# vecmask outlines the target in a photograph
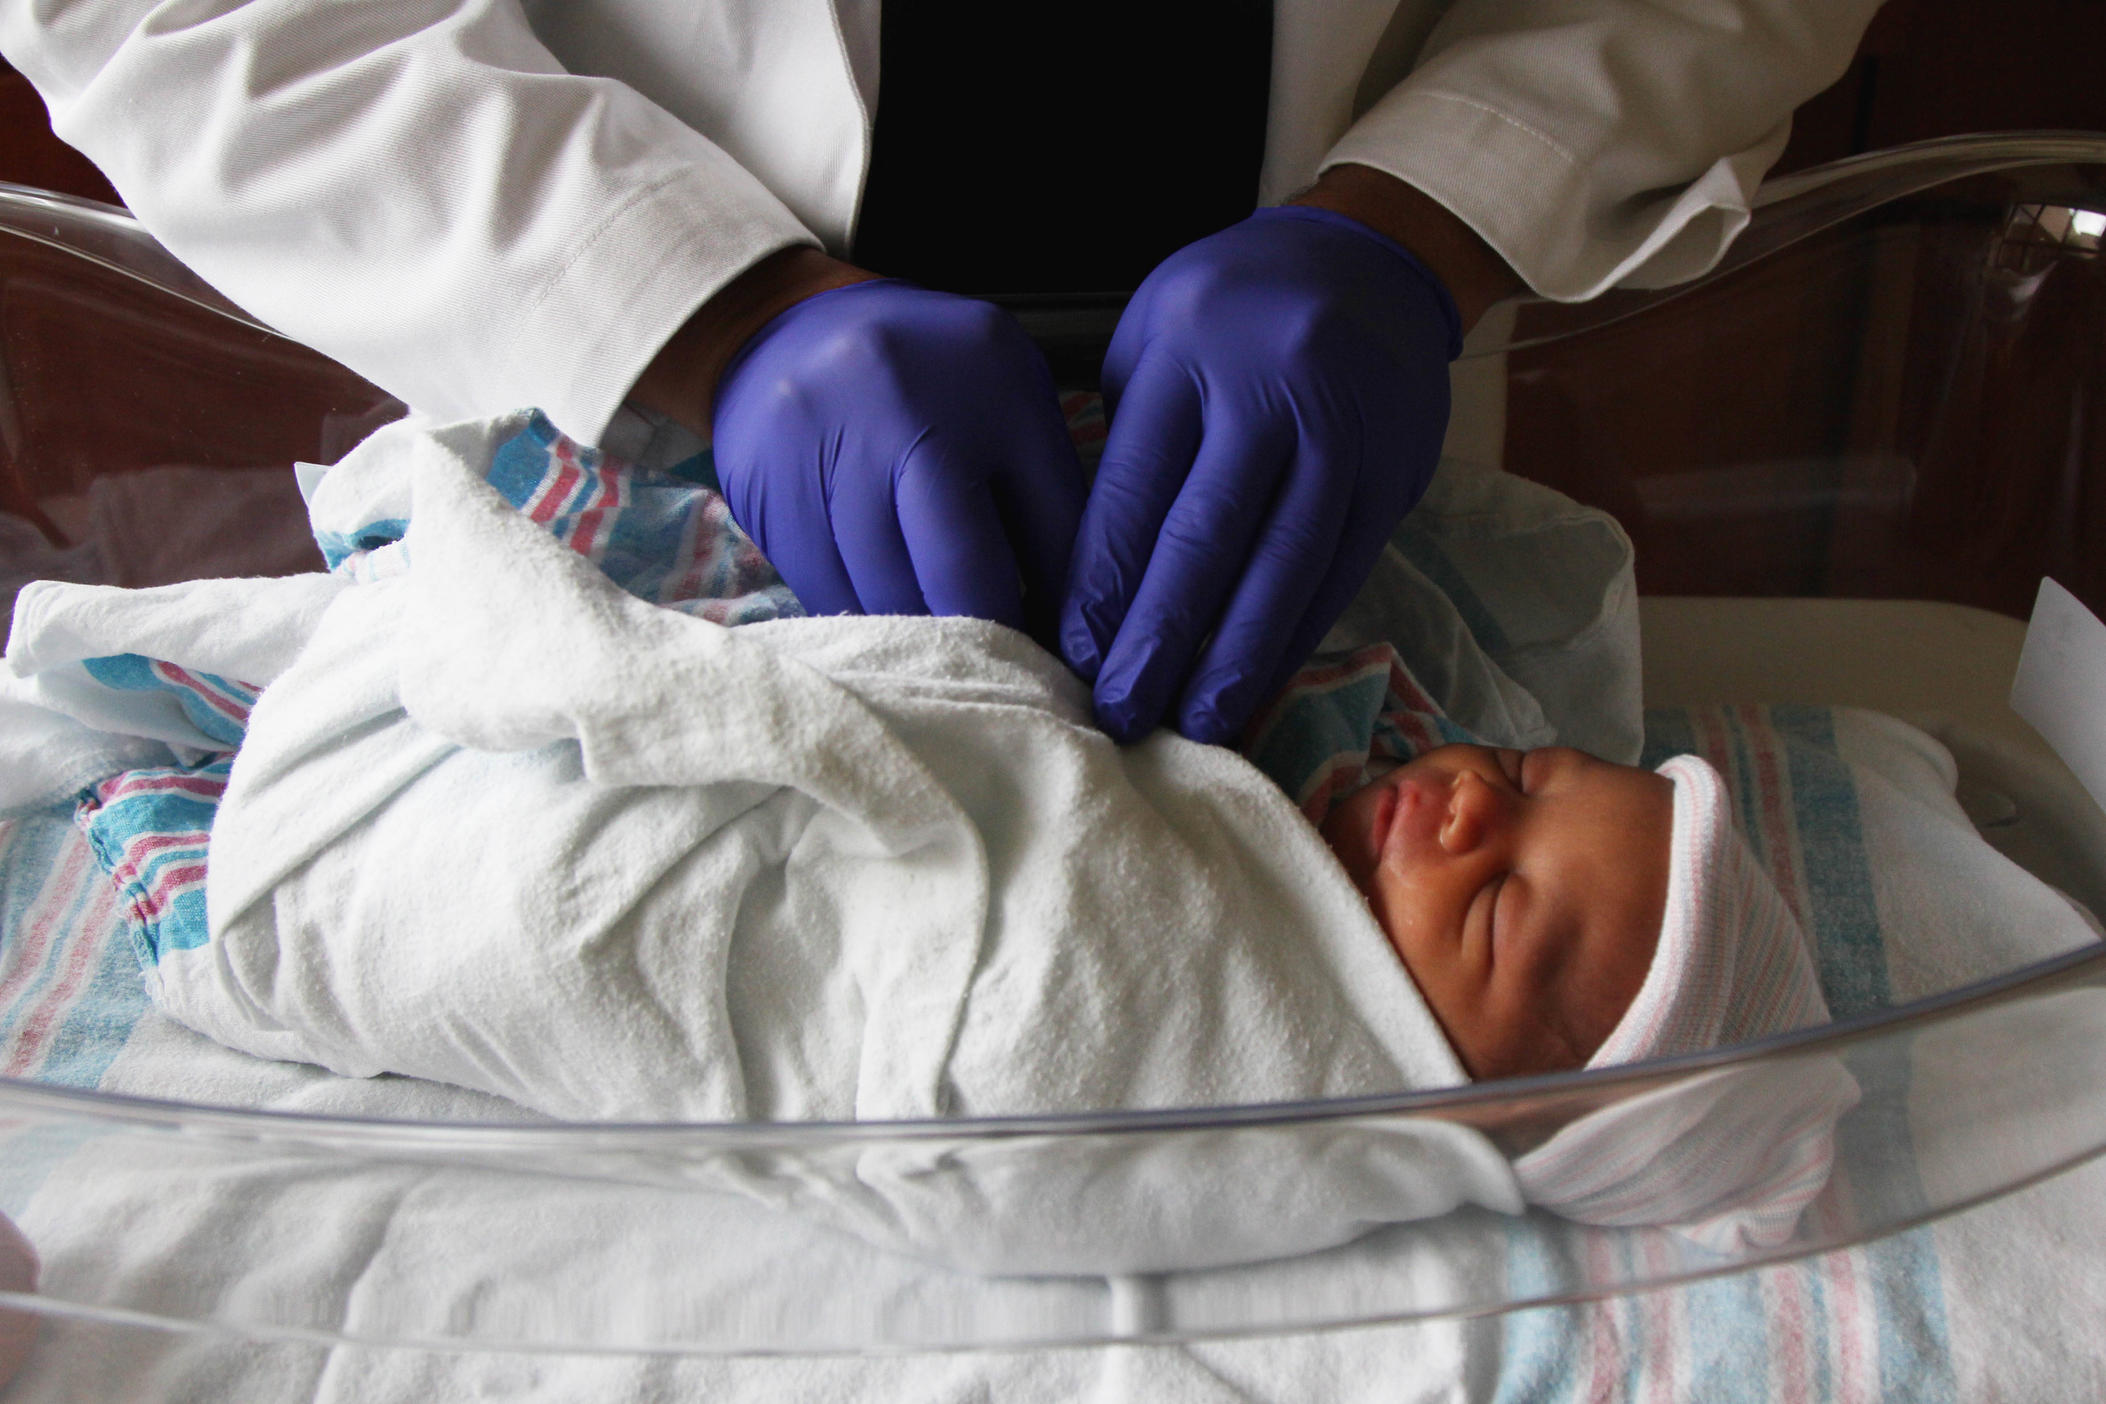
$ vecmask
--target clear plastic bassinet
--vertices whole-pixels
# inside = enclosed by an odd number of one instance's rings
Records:
[[[1349,1102],[927,1124],[613,1125],[423,1123],[154,1102],[0,1079],[0,1184],[38,1177],[63,1149],[83,1207],[123,1234],[150,1220],[155,1177],[207,1177],[240,1187],[258,1231],[209,1247],[228,1286],[203,1303],[136,1275],[116,1284],[47,1271],[42,1291],[0,1304],[123,1325],[267,1339],[535,1350],[780,1353],[1181,1339],[1505,1311],[1723,1274],[1885,1236],[2028,1185],[2106,1150],[2106,947],[2093,947],[1924,1001],[1749,1046],[1635,1068]],[[1570,307],[1528,304],[1470,347],[1508,413],[1506,465],[1616,509],[1636,540],[1646,603],[1648,701],[1830,701],[1945,714],[1967,792],[1991,796],[1990,837],[2043,877],[2106,912],[2106,817],[2005,701],[2035,583],[2046,571],[2096,603],[2106,584],[2096,551],[2106,404],[2106,138],[2024,136],[1948,139],[1776,180],[1721,268],[1693,284]],[[1775,1246],[1719,1252],[1667,1235],[1467,1208],[1298,1256],[1249,1253],[1185,1271],[1094,1272],[1054,1251],[989,1275],[860,1242],[799,1212],[811,1187],[852,1183],[888,1158],[930,1183],[1062,1185],[1111,1165],[1299,1164],[1318,1198],[1333,1147],[1370,1140],[1437,1143],[1455,1128],[1554,1127],[1622,1099],[1695,1094],[1726,1072],[1789,1084],[1841,1061],[1861,1093],[1837,1134],[1837,1171],[1851,1190]],[[97,477],[181,468],[177,492],[244,482],[245,510],[296,511],[284,465],[333,459],[399,408],[363,380],[251,322],[178,265],[120,211],[16,188],[0,188],[0,511],[34,527],[47,554],[76,549]],[[350,1302],[301,1289],[330,1259],[285,1248],[345,1196],[385,1199],[391,1249],[410,1270]],[[628,1270],[651,1288],[612,1299],[590,1265],[608,1241],[656,1245]],[[1292,1216],[1292,1196],[1254,1180],[1247,1205],[1220,1175],[1223,1225]],[[160,556],[104,562],[123,584],[183,577],[182,531],[168,526]],[[445,1262],[496,1256],[517,1269],[463,1297],[446,1285]],[[1138,1175],[1089,1201],[1110,1222],[1157,1213]],[[979,1199],[994,1237],[1043,1198]],[[773,1185],[774,1201],[725,1187]]]

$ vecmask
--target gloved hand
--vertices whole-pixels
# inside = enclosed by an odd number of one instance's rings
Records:
[[[811,613],[971,614],[1049,635],[1084,497],[1082,476],[1043,357],[1013,318],[991,304],[879,279],[823,292],[790,306],[751,337],[718,378],[712,415],[715,467],[731,512]]]
[[[1310,653],[1362,584],[1399,520],[1419,501],[1436,463],[1449,412],[1448,363],[1460,350],[1458,311],[1443,284],[1402,246],[1353,219],[1325,209],[1273,207],[1172,254],[1147,277],[1118,323],[1102,375],[1111,428],[1077,541],[1060,622],[1060,649],[1070,666],[1093,684],[1098,723],[1119,740],[1138,739],[1167,717],[1190,738],[1225,743]]]

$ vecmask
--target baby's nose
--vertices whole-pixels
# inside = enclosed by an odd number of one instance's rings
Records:
[[[1449,798],[1447,813],[1439,833],[1440,846],[1451,856],[1460,857],[1474,851],[1496,832],[1505,819],[1505,800],[1493,786],[1472,770],[1462,770],[1457,773]]]

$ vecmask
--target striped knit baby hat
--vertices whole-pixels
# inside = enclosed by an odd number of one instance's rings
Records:
[[[1835,1123],[1859,1099],[1856,1081],[1832,1054],[1806,1054],[1729,1065],[1649,1090],[1580,1118],[1514,1162],[1524,1198],[1578,1221],[1605,1226],[1663,1226],[1715,1253],[1773,1247],[1790,1239],[1803,1209],[1825,1186],[1833,1160]],[[1696,756],[1683,755],[1658,767],[1674,784],[1671,863],[1665,917],[1651,968],[1631,1006],[1587,1066],[1595,1068],[1716,1048],[1828,1020],[1805,933],[1733,823],[1732,800],[1718,771]]]
[[[1593,1068],[1705,1050],[1828,1021],[1829,1014],[1819,988],[1806,935],[1733,823],[1732,801],[1720,773],[1699,757],[1681,754],[1657,767],[1674,785],[1671,859],[1665,914],[1652,966],[1631,1006],[1587,1065]]]

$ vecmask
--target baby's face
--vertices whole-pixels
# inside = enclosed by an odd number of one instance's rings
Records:
[[[1664,914],[1673,808],[1673,783],[1647,770],[1613,764],[1566,747],[1520,752],[1454,744],[1428,752],[1340,801],[1321,827],[1323,836],[1359,887],[1472,1077],[1479,1080],[1579,1068],[1594,1054],[1631,1004],[1650,966]]]

